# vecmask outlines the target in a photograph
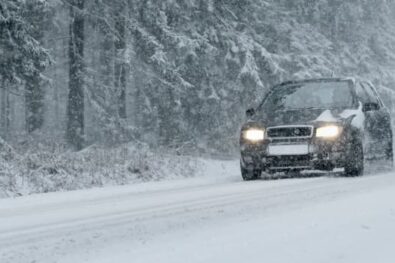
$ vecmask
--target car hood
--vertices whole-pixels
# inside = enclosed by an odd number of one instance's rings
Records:
[[[266,127],[269,127],[285,125],[313,125],[323,123],[334,123],[338,122],[340,123],[344,122],[348,120],[352,121],[355,126],[359,126],[362,121],[364,120],[360,120],[363,114],[360,107],[357,109],[332,109],[334,110],[326,109],[299,109],[295,110],[275,111],[262,113],[258,113],[249,121],[259,123]],[[354,118],[357,121],[353,121]]]

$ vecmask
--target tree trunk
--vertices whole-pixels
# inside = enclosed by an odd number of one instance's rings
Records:
[[[34,74],[36,75],[29,77],[28,81],[26,81],[25,88],[25,105],[26,115],[25,113],[26,131],[29,133],[33,132],[38,129],[42,127],[44,120],[44,110],[43,112],[44,104],[44,91],[40,84],[40,78],[38,74]]]
[[[52,87],[53,91],[53,95],[54,111],[54,119],[55,125],[54,123],[55,130],[53,131],[55,135],[59,131],[61,126],[60,121],[60,116],[59,111],[60,113],[59,106],[60,104],[59,99],[58,80],[57,67],[55,67],[54,72],[54,84],[56,84]]]
[[[1,84],[2,84],[0,88],[1,90],[1,116],[0,120],[1,128],[1,134],[4,139],[6,139],[6,136],[8,128],[6,127],[7,123],[6,109],[7,91],[5,85],[5,80],[3,79]]]
[[[25,127],[27,132],[30,133],[41,128],[44,122],[44,99],[45,91],[41,81],[40,73],[44,71],[44,68],[40,65],[38,60],[34,59],[34,66],[35,70],[26,76],[25,93]],[[29,14],[26,18],[27,22],[31,24],[31,33],[35,40],[42,44],[44,38],[45,18],[45,5],[42,1],[27,1],[26,6],[27,11]]]
[[[2,81],[1,92],[1,129],[3,139],[7,139],[9,134],[10,118],[10,103],[9,92],[7,87],[5,87],[5,80]]]
[[[5,110],[6,118],[6,131],[8,135],[9,133],[11,121],[11,110],[10,97],[10,93],[7,89],[6,96],[6,112]]]
[[[125,60],[126,44],[126,21],[125,14],[126,4],[123,2],[119,9],[117,11],[115,17],[115,29],[117,34],[117,38],[115,42],[115,50],[116,54],[115,67],[115,87],[117,91],[118,99],[118,114],[121,119],[127,119],[126,102],[126,73],[127,65]]]
[[[84,4],[84,0],[71,0],[70,15],[71,22],[70,23],[69,57],[69,89],[67,111],[67,123],[66,138],[69,144],[77,150],[82,149],[84,142],[84,93],[83,89],[84,81],[84,18],[83,14]]]

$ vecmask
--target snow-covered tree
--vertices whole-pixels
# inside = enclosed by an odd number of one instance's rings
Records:
[[[84,52],[85,41],[84,20],[84,12],[85,0],[71,0],[67,3],[70,5],[70,15],[69,48],[69,92],[67,104],[67,126],[66,137],[68,141],[75,149],[79,150],[83,148],[84,144],[84,111],[85,107],[84,98],[84,76],[85,72]]]
[[[171,1],[149,0],[144,1],[130,0],[75,0],[41,1],[8,0],[1,2],[1,23],[15,20],[16,27],[1,27],[1,62],[1,85],[9,90],[2,97],[4,128],[7,122],[16,123],[7,116],[13,112],[12,107],[26,104],[27,114],[18,116],[27,119],[29,132],[38,128],[42,125],[57,135],[66,133],[69,143],[78,149],[91,143],[104,142],[112,145],[131,140],[143,141],[155,146],[200,150],[212,148],[226,152],[236,149],[238,130],[246,108],[257,105],[268,88],[275,83],[288,79],[335,75],[354,75],[372,80],[379,86],[392,86],[395,82],[392,72],[394,58],[393,45],[395,4],[385,0],[268,0],[262,1],[242,0],[187,0]],[[54,63],[49,67],[40,67],[48,65],[43,45],[50,50]],[[24,91],[22,98],[12,94],[7,98],[8,92]],[[35,79],[44,75],[50,79],[46,82]],[[49,15],[45,7],[50,3],[53,12]]]
[[[29,131],[38,128],[42,123],[42,89],[39,83],[44,78],[41,74],[45,68],[49,65],[50,59],[49,53],[43,47],[40,41],[40,30],[35,27],[40,25],[35,24],[27,15],[33,6],[36,11],[38,6],[29,1],[13,0],[7,0],[0,3],[0,83],[2,91],[2,101],[1,124],[3,135],[6,135],[10,122],[10,107],[9,98],[10,92],[22,94],[17,89],[26,82],[27,110],[27,123]],[[37,1],[37,5],[44,5],[43,1]]]

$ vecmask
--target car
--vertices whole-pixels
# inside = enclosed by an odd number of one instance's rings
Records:
[[[240,136],[240,147],[241,155],[240,162],[242,178],[246,180],[252,180],[260,178],[262,173],[271,174],[279,172],[291,174],[297,174],[305,170],[312,170],[331,171],[337,168],[344,168],[344,176],[359,176],[363,174],[366,160],[385,160],[392,167],[393,155],[392,130],[390,113],[381,100],[374,86],[369,82],[357,80],[353,78],[321,78],[286,82],[276,85],[267,92],[261,104],[256,108],[247,109],[248,121],[242,126]]]

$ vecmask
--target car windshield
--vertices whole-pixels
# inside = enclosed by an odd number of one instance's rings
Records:
[[[352,96],[349,82],[345,81],[334,81],[330,82],[310,82],[286,85],[277,87],[272,91],[271,91],[262,104],[261,109],[265,111],[270,111],[302,109],[318,108],[323,109],[346,108],[352,106]]]

